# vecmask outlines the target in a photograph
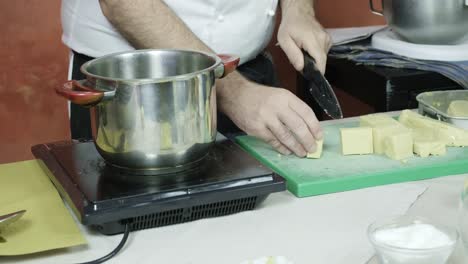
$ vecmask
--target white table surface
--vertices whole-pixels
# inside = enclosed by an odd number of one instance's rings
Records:
[[[133,263],[210,264],[238,264],[247,259],[254,259],[267,255],[283,255],[297,264],[322,263],[327,264],[342,263],[351,264],[378,263],[373,254],[373,250],[367,239],[366,232],[367,226],[376,219],[406,213],[431,218],[450,225],[456,224],[460,193],[463,187],[464,180],[468,178],[468,174],[464,174],[414,182],[395,184],[305,198],[296,198],[288,192],[277,193],[269,196],[258,210],[250,211],[228,216],[201,220],[194,222],[133,232],[122,252],[106,263]],[[117,245],[121,236],[107,236],[101,235],[81,226],[88,240],[88,245],[24,256],[10,257],[0,257],[0,263],[72,263],[88,261],[105,255]],[[468,263],[463,247],[460,245],[449,263],[456,264]]]
[[[258,210],[250,211],[228,216],[201,220],[189,223],[145,230],[132,233],[123,251],[107,263],[169,263],[173,264],[208,263],[238,264],[246,259],[254,259],[267,255],[279,255],[284,256],[298,264],[321,263],[365,263],[373,256],[373,249],[367,240],[366,227],[375,219],[405,213],[410,206],[408,214],[424,216],[450,224],[455,224],[460,192],[467,175],[457,175],[422,181],[396,184],[299,199],[287,192],[272,194]],[[88,239],[89,245],[26,256],[12,257],[0,257],[0,263],[75,263],[93,259],[104,255],[116,246],[121,236],[106,236],[94,233],[82,227]],[[449,263],[453,264],[468,263],[461,246]],[[367,263],[378,263],[374,258]]]

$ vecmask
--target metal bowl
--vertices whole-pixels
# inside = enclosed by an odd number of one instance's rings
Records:
[[[176,50],[136,50],[107,55],[87,62],[81,68],[87,79],[70,81],[57,88],[57,93],[74,103],[86,106],[93,105],[93,129],[96,148],[107,163],[126,170],[136,170],[138,174],[149,171],[153,174],[186,169],[197,163],[207,154],[216,137],[216,98],[215,79],[220,78],[233,71],[238,64],[239,58],[234,56],[216,55],[194,51]]]
[[[468,100],[468,90],[449,90],[447,91],[441,91],[425,92],[420,94],[415,98],[418,102],[418,109],[420,114],[442,121],[449,123],[456,126],[464,129],[468,129],[468,118],[461,116],[454,116],[450,115],[448,109],[450,105],[453,101],[460,100]]]
[[[468,40],[468,0],[381,0],[383,10],[377,10],[374,6],[373,0],[369,0],[371,11],[376,14],[384,16],[389,26],[403,39],[409,42],[420,44],[432,44],[437,45],[458,44]]]

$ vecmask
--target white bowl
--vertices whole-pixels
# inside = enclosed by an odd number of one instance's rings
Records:
[[[456,228],[454,228],[439,224],[421,217],[402,216],[394,218],[375,222],[368,227],[368,236],[382,264],[444,264],[453,252],[457,243],[459,235]]]

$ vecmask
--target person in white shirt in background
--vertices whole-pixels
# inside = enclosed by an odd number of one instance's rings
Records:
[[[134,49],[184,49],[240,55],[241,59],[239,70],[216,82],[218,109],[225,114],[242,130],[267,142],[282,154],[294,154],[303,158],[309,152],[315,152],[315,141],[323,137],[318,120],[310,107],[286,89],[272,89],[273,82],[255,82],[246,78],[250,69],[241,73],[242,67],[249,64],[255,64],[261,53],[271,39],[278,0],[104,0],[96,1],[62,0],[62,13],[63,41],[72,50],[74,55],[90,59],[112,53]],[[302,71],[304,64],[301,48],[309,53],[316,61],[320,71],[325,72],[326,55],[331,45],[331,39],[315,18],[313,0],[279,0],[282,16],[277,38],[279,44],[296,70]],[[72,137],[74,128],[79,130],[86,126],[88,121],[73,121],[77,105],[72,107],[71,117]],[[79,64],[73,63],[74,79],[78,76]]]

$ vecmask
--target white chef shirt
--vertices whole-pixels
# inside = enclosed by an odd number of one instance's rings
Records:
[[[267,45],[271,37],[274,27],[274,18],[277,6],[279,0],[163,0],[167,5],[178,15],[197,37],[217,53],[227,53],[241,56],[241,63],[248,61],[260,53]],[[93,57],[99,57],[107,54],[134,49],[109,22],[103,14],[97,0],[62,0],[62,6],[61,15],[63,32],[62,39],[67,46],[77,52]]]

